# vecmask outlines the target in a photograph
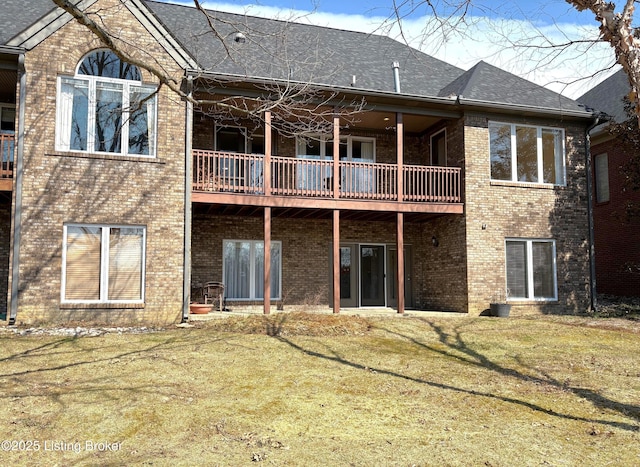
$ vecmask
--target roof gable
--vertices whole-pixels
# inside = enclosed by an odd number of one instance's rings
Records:
[[[454,96],[464,97],[465,100],[471,100],[540,108],[584,111],[584,108],[575,101],[534,83],[482,61],[440,90],[439,96],[445,97]]]
[[[18,9],[18,3],[24,3],[13,0],[7,0],[11,9],[15,10],[14,23],[3,36],[3,44],[30,50],[47,38],[73,19],[72,15],[57,7],[53,6],[52,0],[30,0],[30,8],[25,9],[23,4],[21,10]],[[183,68],[193,67],[197,64],[148,9],[143,0],[130,0],[123,3],[136,18],[176,61]],[[90,7],[100,0],[83,0],[78,3],[78,7],[82,10]]]
[[[581,96],[577,100],[589,107],[612,116],[616,122],[623,122],[629,118],[624,108],[624,97],[629,94],[631,87],[627,76],[623,70],[620,70]]]

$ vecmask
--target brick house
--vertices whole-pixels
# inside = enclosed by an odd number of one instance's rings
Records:
[[[213,37],[203,14],[191,7],[140,0],[97,0],[85,2],[85,10],[116,35],[131,58],[152,63],[207,105],[197,106],[175,94],[144,69],[120,60],[85,28],[45,0],[31,0],[28,12],[18,0],[7,0],[0,24],[0,88],[4,145],[0,200],[0,295],[8,298],[0,302],[9,322],[63,322],[68,321],[169,323],[188,318],[191,291],[210,280],[224,283],[227,308],[258,306],[268,313],[273,307],[307,305],[324,309],[393,307],[399,312],[409,309],[481,313],[497,295],[509,294],[513,314],[581,312],[590,307],[590,254],[585,134],[594,117],[576,102],[482,62],[466,72],[384,37],[276,20],[209,12],[220,38]],[[295,125],[280,112],[267,108],[256,121],[239,109],[265,95],[292,88],[313,90],[305,105],[325,120],[317,133],[294,134]]]
[[[628,203],[640,204],[640,191],[634,191],[627,185],[623,167],[629,160],[632,149],[618,138],[614,138],[608,130],[608,122],[596,126],[591,134],[591,148],[594,203],[593,211],[596,278],[597,289],[599,293],[621,296],[640,296],[640,220],[634,217],[629,218],[626,213]],[[622,123],[629,118],[624,108],[624,97],[630,93],[630,86],[626,75],[621,69],[578,99],[582,103],[607,114],[615,122]]]

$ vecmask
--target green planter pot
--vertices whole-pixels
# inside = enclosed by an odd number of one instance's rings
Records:
[[[491,303],[490,305],[491,315],[497,317],[508,317],[510,313],[511,305],[512,304],[500,303]]]

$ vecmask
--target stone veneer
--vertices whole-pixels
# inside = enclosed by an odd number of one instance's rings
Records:
[[[144,322],[150,324],[162,324],[179,320],[183,299],[182,287],[184,242],[185,106],[166,86],[158,94],[158,137],[156,158],[108,156],[55,152],[55,130],[57,78],[61,75],[73,76],[77,65],[86,54],[102,46],[84,26],[72,20],[25,55],[26,89],[22,235],[20,254],[18,323],[86,321],[111,323]],[[61,279],[63,227],[65,223],[79,223],[113,225],[140,225],[146,227],[146,279],[144,304],[120,305],[114,308],[101,305],[61,305]],[[118,0],[100,0],[90,8],[97,9],[107,28],[112,27],[117,37],[130,45],[123,45],[128,52],[139,58],[154,57],[158,65],[179,77],[182,73],[177,65]],[[143,81],[152,83],[158,81],[143,70]]]

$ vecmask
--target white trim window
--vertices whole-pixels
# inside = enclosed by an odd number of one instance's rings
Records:
[[[372,137],[365,137],[346,135],[340,137],[339,154],[340,160],[344,160],[358,162],[375,162],[376,148],[376,139]],[[329,135],[317,135],[306,138],[296,138],[297,157],[309,159],[333,159],[333,138]]]
[[[67,303],[136,303],[144,301],[146,227],[139,226],[109,226],[78,224],[68,224],[64,226],[63,241],[62,276],[61,301]]]
[[[489,122],[490,148],[491,179],[516,182],[561,185],[565,185],[565,138],[563,129],[494,122]]]
[[[339,160],[364,164],[348,164],[341,170],[340,183],[341,190],[356,193],[372,193],[376,192],[375,183],[375,170],[369,165],[364,165],[374,163],[376,158],[376,139],[371,137],[364,137],[347,135],[340,137],[339,152]],[[314,190],[331,190],[333,173],[330,162],[322,163],[308,163],[301,162],[296,165],[297,189]],[[333,161],[333,138],[328,135],[318,135],[308,138],[296,138],[297,159],[303,159],[329,161]]]
[[[157,86],[142,85],[140,70],[134,66],[121,61],[113,52],[106,50],[98,50],[87,55],[79,65],[74,77],[58,77],[56,128],[56,150],[92,153],[155,157],[156,152]]]
[[[248,240],[223,240],[223,282],[225,286],[225,298],[232,300],[258,300],[264,298],[264,242]],[[280,241],[271,241],[271,299],[278,300],[281,296],[281,255],[282,247]]]
[[[556,252],[555,241],[546,239],[506,239],[506,261],[507,287],[509,298],[515,300],[525,300],[550,301],[557,300],[557,285]]]

